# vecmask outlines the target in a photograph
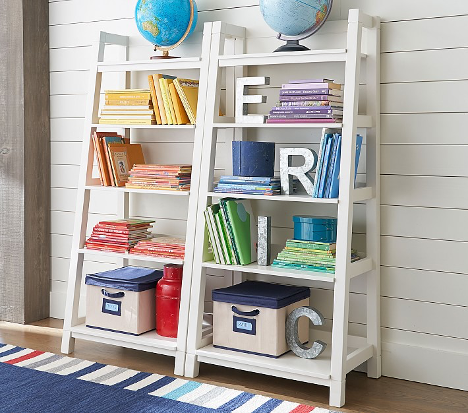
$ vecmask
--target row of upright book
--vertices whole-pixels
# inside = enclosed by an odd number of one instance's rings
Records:
[[[105,90],[105,103],[101,110],[99,124],[113,124],[118,125],[122,124],[135,125],[175,125],[196,124],[199,80],[177,78],[173,76],[161,74],[148,75],[149,89],[137,89]]]
[[[279,102],[273,107],[268,116],[267,123],[338,123],[342,121],[343,113],[343,94],[342,85],[329,79],[307,79],[305,80],[293,80],[286,84],[283,84],[280,91]]]

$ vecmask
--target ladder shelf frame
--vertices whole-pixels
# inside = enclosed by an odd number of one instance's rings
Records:
[[[199,180],[200,176],[199,169],[201,159],[208,76],[209,55],[211,47],[211,38],[212,22],[204,23],[201,57],[194,58],[138,62],[129,62],[129,37],[101,32],[99,40],[94,46],[94,55],[97,59],[90,70],[90,87],[87,102],[74,227],[61,351],[66,354],[73,352],[76,338],[156,353],[175,357],[174,375],[184,375],[191,282]],[[84,256],[93,254],[118,258],[122,266],[128,265],[129,261],[168,263],[184,263],[179,316],[178,334],[177,339],[159,336],[154,330],[139,336],[132,336],[89,328],[78,315],[81,288],[82,284]],[[94,146],[91,137],[98,128],[102,130],[124,129],[125,136],[130,138],[130,131],[136,129],[165,130],[194,129],[194,144],[192,160],[191,190],[186,192],[142,190],[120,187],[102,187],[99,179],[92,177],[94,154]],[[84,248],[89,210],[90,194],[92,190],[114,191],[118,196],[117,217],[122,218],[129,218],[129,193],[141,193],[175,197],[188,197],[186,240],[184,260],[162,258],[88,250]],[[125,88],[130,88],[130,76],[132,72],[157,72],[171,70],[194,70],[199,70],[199,88],[197,125],[99,125],[98,120],[98,113],[103,72],[125,72]],[[123,61],[115,63],[103,62],[106,45],[122,46]]]
[[[367,361],[367,376],[377,378],[381,375],[380,316],[380,112],[379,102],[380,74],[380,20],[353,9],[349,11],[346,50],[246,55],[243,48],[245,33],[242,28],[219,22],[213,24],[209,74],[211,81],[208,85],[202,160],[193,267],[192,290],[185,373],[187,377],[197,377],[201,362],[328,386],[330,390],[329,402],[331,406],[341,407],[345,402],[346,373]],[[344,103],[344,115],[342,125],[324,124],[319,127],[340,129],[343,137],[341,163],[340,196],[337,200],[312,199],[290,196],[288,200],[321,204],[337,204],[338,231],[335,275],[326,280],[323,274],[303,271],[302,280],[324,281],[333,286],[333,324],[327,352],[312,361],[289,355],[274,359],[214,348],[211,344],[212,336],[202,336],[202,322],[207,268],[233,270],[234,274],[245,273],[263,274],[275,283],[275,277],[282,279],[276,268],[269,266],[262,271],[253,264],[249,267],[220,265],[203,258],[203,247],[207,240],[203,212],[214,198],[222,198],[223,194],[213,192],[213,182],[217,135],[219,129],[230,130],[233,139],[242,141],[245,128],[274,126],[265,124],[239,124],[226,117],[218,117],[220,94],[221,70],[226,70],[226,83],[231,82],[231,89],[236,77],[243,76],[245,66],[339,61],[345,62]],[[367,333],[365,338],[348,336],[350,279],[365,274],[367,285]],[[353,203],[365,201],[367,234],[366,247],[367,258],[351,264],[351,248]],[[354,188],[354,165],[357,128],[366,127],[366,188]],[[358,115],[359,79],[361,62],[367,65],[367,112],[365,116]],[[234,198],[286,201],[282,196],[260,197],[237,194],[224,194]],[[367,30],[366,54],[362,53],[362,31]],[[226,85],[226,104],[233,100],[233,91]],[[299,271],[290,271],[289,279],[296,281],[301,278]],[[297,128],[317,128],[319,125],[291,126]],[[227,116],[233,116],[232,111],[226,108]],[[288,363],[296,361],[293,367],[288,368]],[[275,126],[286,128],[292,125]]]

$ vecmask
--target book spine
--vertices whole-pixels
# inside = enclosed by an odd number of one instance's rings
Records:
[[[214,215],[217,227],[219,237],[221,241],[221,245],[223,250],[226,261],[226,264],[232,265],[233,264],[231,256],[229,249],[227,245],[225,232],[223,228],[223,226],[220,215],[220,211],[219,211],[215,214]]]
[[[104,180],[104,176],[102,166],[102,162],[99,150],[99,143],[98,138],[96,134],[93,134],[92,138],[93,142],[93,145],[97,162],[98,166],[100,180],[101,186],[105,186]]]
[[[153,81],[155,86],[157,102],[158,102],[158,106],[161,118],[161,121],[163,125],[167,125],[167,119],[163,100],[162,93],[159,80],[162,76],[158,74],[153,74]]]
[[[308,95],[318,94],[319,95],[329,95],[331,90],[332,89],[326,88],[315,88],[311,89],[281,89],[280,92],[280,96],[286,96],[291,95],[295,96]]]
[[[328,107],[320,108],[314,109],[316,108],[304,107],[297,107],[291,106],[286,108],[284,107],[273,107],[269,114],[330,114],[343,113],[340,111],[334,110]]]
[[[336,118],[336,116],[331,114],[307,114],[295,113],[293,114],[275,114],[269,115],[269,119],[327,119]]]
[[[178,125],[180,123],[178,123],[174,107],[174,102],[173,104],[172,98],[169,87],[172,82],[172,80],[164,78],[166,93],[172,120],[174,125]]]
[[[336,166],[336,162],[337,152],[339,141],[338,134],[334,134],[333,141],[331,151],[331,156],[329,170],[326,180],[324,194],[324,198],[329,198],[330,196],[330,192],[331,186],[333,179],[334,169]]]
[[[182,82],[178,79],[174,79],[173,84],[174,82],[177,91],[181,100],[183,105],[191,124],[194,125],[196,124],[196,118],[191,108],[188,100],[184,92],[181,83]]]
[[[173,125],[174,123],[172,119],[171,111],[170,110],[167,92],[166,87],[166,83],[164,78],[160,78],[159,81],[161,89],[162,96],[168,124]]]
[[[153,102],[149,99],[131,100],[133,99],[105,99],[105,105],[112,106],[150,106]]]
[[[212,227],[210,217],[207,209],[204,212],[206,226],[208,230],[209,240],[214,257],[217,264],[220,264],[220,260],[217,249],[215,244],[215,240]]]
[[[232,227],[229,220],[227,211],[225,203],[223,200],[220,200],[220,209],[224,223],[225,227],[227,230],[227,236],[232,253],[233,257],[233,260],[236,265],[240,265],[240,260],[233,232]]]
[[[275,183],[279,183],[280,182],[279,178],[261,177],[250,177],[228,176],[221,176],[219,183],[241,183],[246,182],[258,184],[269,184],[273,182]]]
[[[151,98],[151,94],[150,92],[147,92],[143,93],[129,94],[109,93],[105,93],[105,99],[108,100],[150,100]]]
[[[220,235],[218,232],[215,217],[215,215],[213,211],[212,206],[208,206],[208,215],[209,215],[215,241],[215,245],[218,250],[219,259],[221,264],[225,265],[227,264],[221,244],[220,237],[219,239]]]
[[[314,181],[314,188],[312,196],[315,198],[317,197],[318,190],[320,179],[323,162],[324,149],[325,139],[326,134],[324,133],[323,132],[321,139],[318,157],[318,162],[316,170],[316,173]]]
[[[297,101],[285,102],[281,102],[276,106],[279,107],[283,107],[281,108],[288,107],[323,107],[333,109],[338,107],[341,108],[342,104],[337,102],[316,100],[318,101]]]
[[[104,119],[100,118],[99,123],[100,124],[122,125],[153,125],[157,123],[153,120],[149,119]]]
[[[226,184],[219,184],[217,188],[225,190],[223,189],[229,190],[227,189],[236,190],[246,190],[263,191],[263,190],[267,191],[278,190],[280,189],[280,185],[277,185],[273,187],[269,185],[268,186],[256,185],[246,185]]]
[[[328,172],[328,167],[330,159],[330,154],[331,146],[333,141],[333,137],[332,135],[327,137],[327,141],[324,155],[324,159],[321,176],[318,193],[318,198],[323,198],[324,184],[325,186],[326,179]]]
[[[340,90],[341,86],[342,85],[329,82],[319,82],[315,83],[311,83],[291,84],[284,84],[282,85],[282,89],[287,89],[285,90],[294,89],[299,89],[297,88],[306,89],[317,89],[321,88],[336,89]]]
[[[317,94],[313,95],[309,94],[310,95],[280,95],[280,101],[325,101],[329,100],[330,101],[335,101],[335,100],[340,102],[342,99],[340,98],[331,96],[327,94]]]
[[[150,89],[151,95],[151,101],[152,99],[154,113],[156,117],[156,121],[158,125],[162,124],[157,101],[156,92],[154,81],[152,75],[148,75],[148,81]]]
[[[281,124],[286,123],[337,123],[335,119],[331,118],[332,119],[324,119],[326,118],[318,119],[294,119],[290,118],[272,119],[268,118],[270,119],[267,119],[266,123],[277,123]]]

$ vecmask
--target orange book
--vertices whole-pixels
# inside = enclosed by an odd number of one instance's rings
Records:
[[[169,87],[169,88],[173,104],[177,122],[178,125],[189,124],[190,124],[190,121],[183,106],[182,102],[177,92],[174,84],[170,82]]]
[[[148,80],[153,104],[153,108],[156,119],[157,124],[161,126],[162,122],[159,110],[157,99],[156,91],[154,82],[153,77],[152,75],[148,75]]]
[[[154,74],[153,77],[153,82],[155,86],[156,96],[162,124],[167,126],[168,122],[166,114],[160,85],[159,80],[163,76],[160,74]]]
[[[95,151],[97,159],[98,167],[100,175],[101,185],[106,186],[111,186],[111,182],[110,182],[108,169],[104,151],[101,141],[103,136],[120,136],[115,132],[95,132],[92,137]]]
[[[106,168],[106,173],[108,180],[109,186],[115,186],[115,180],[112,167],[109,156],[108,148],[108,144],[113,143],[122,144],[125,142],[122,137],[123,136],[117,135],[110,135],[103,132],[103,136],[99,139],[103,150]]]
[[[110,143],[108,146],[109,157],[113,172],[114,172],[115,184],[120,187],[125,185],[128,180],[130,171],[133,167],[134,164],[144,164],[145,162],[141,144],[128,144]]]

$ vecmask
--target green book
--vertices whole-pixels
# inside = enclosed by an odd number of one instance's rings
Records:
[[[222,215],[222,219],[226,233],[227,238],[231,251],[234,264],[239,265],[240,263],[239,255],[236,246],[231,225],[227,214],[226,205],[226,200],[221,198],[220,203],[220,212]]]
[[[221,235],[218,229],[216,220],[216,216],[219,211],[219,204],[215,204],[210,206],[207,209],[210,220],[214,238],[215,246],[217,248],[219,259],[221,264],[225,265],[229,263],[227,258],[225,257],[221,242]]]
[[[225,204],[228,218],[231,226],[234,239],[240,262],[241,265],[246,265],[251,263],[251,245],[250,222],[250,214],[246,211],[244,206],[241,202],[232,200],[227,200]]]
[[[218,234],[221,241],[222,248],[226,259],[228,264],[232,265],[233,263],[232,254],[230,250],[225,229],[223,223],[222,214],[220,210],[217,210],[219,211],[215,214],[215,218],[218,229]]]

